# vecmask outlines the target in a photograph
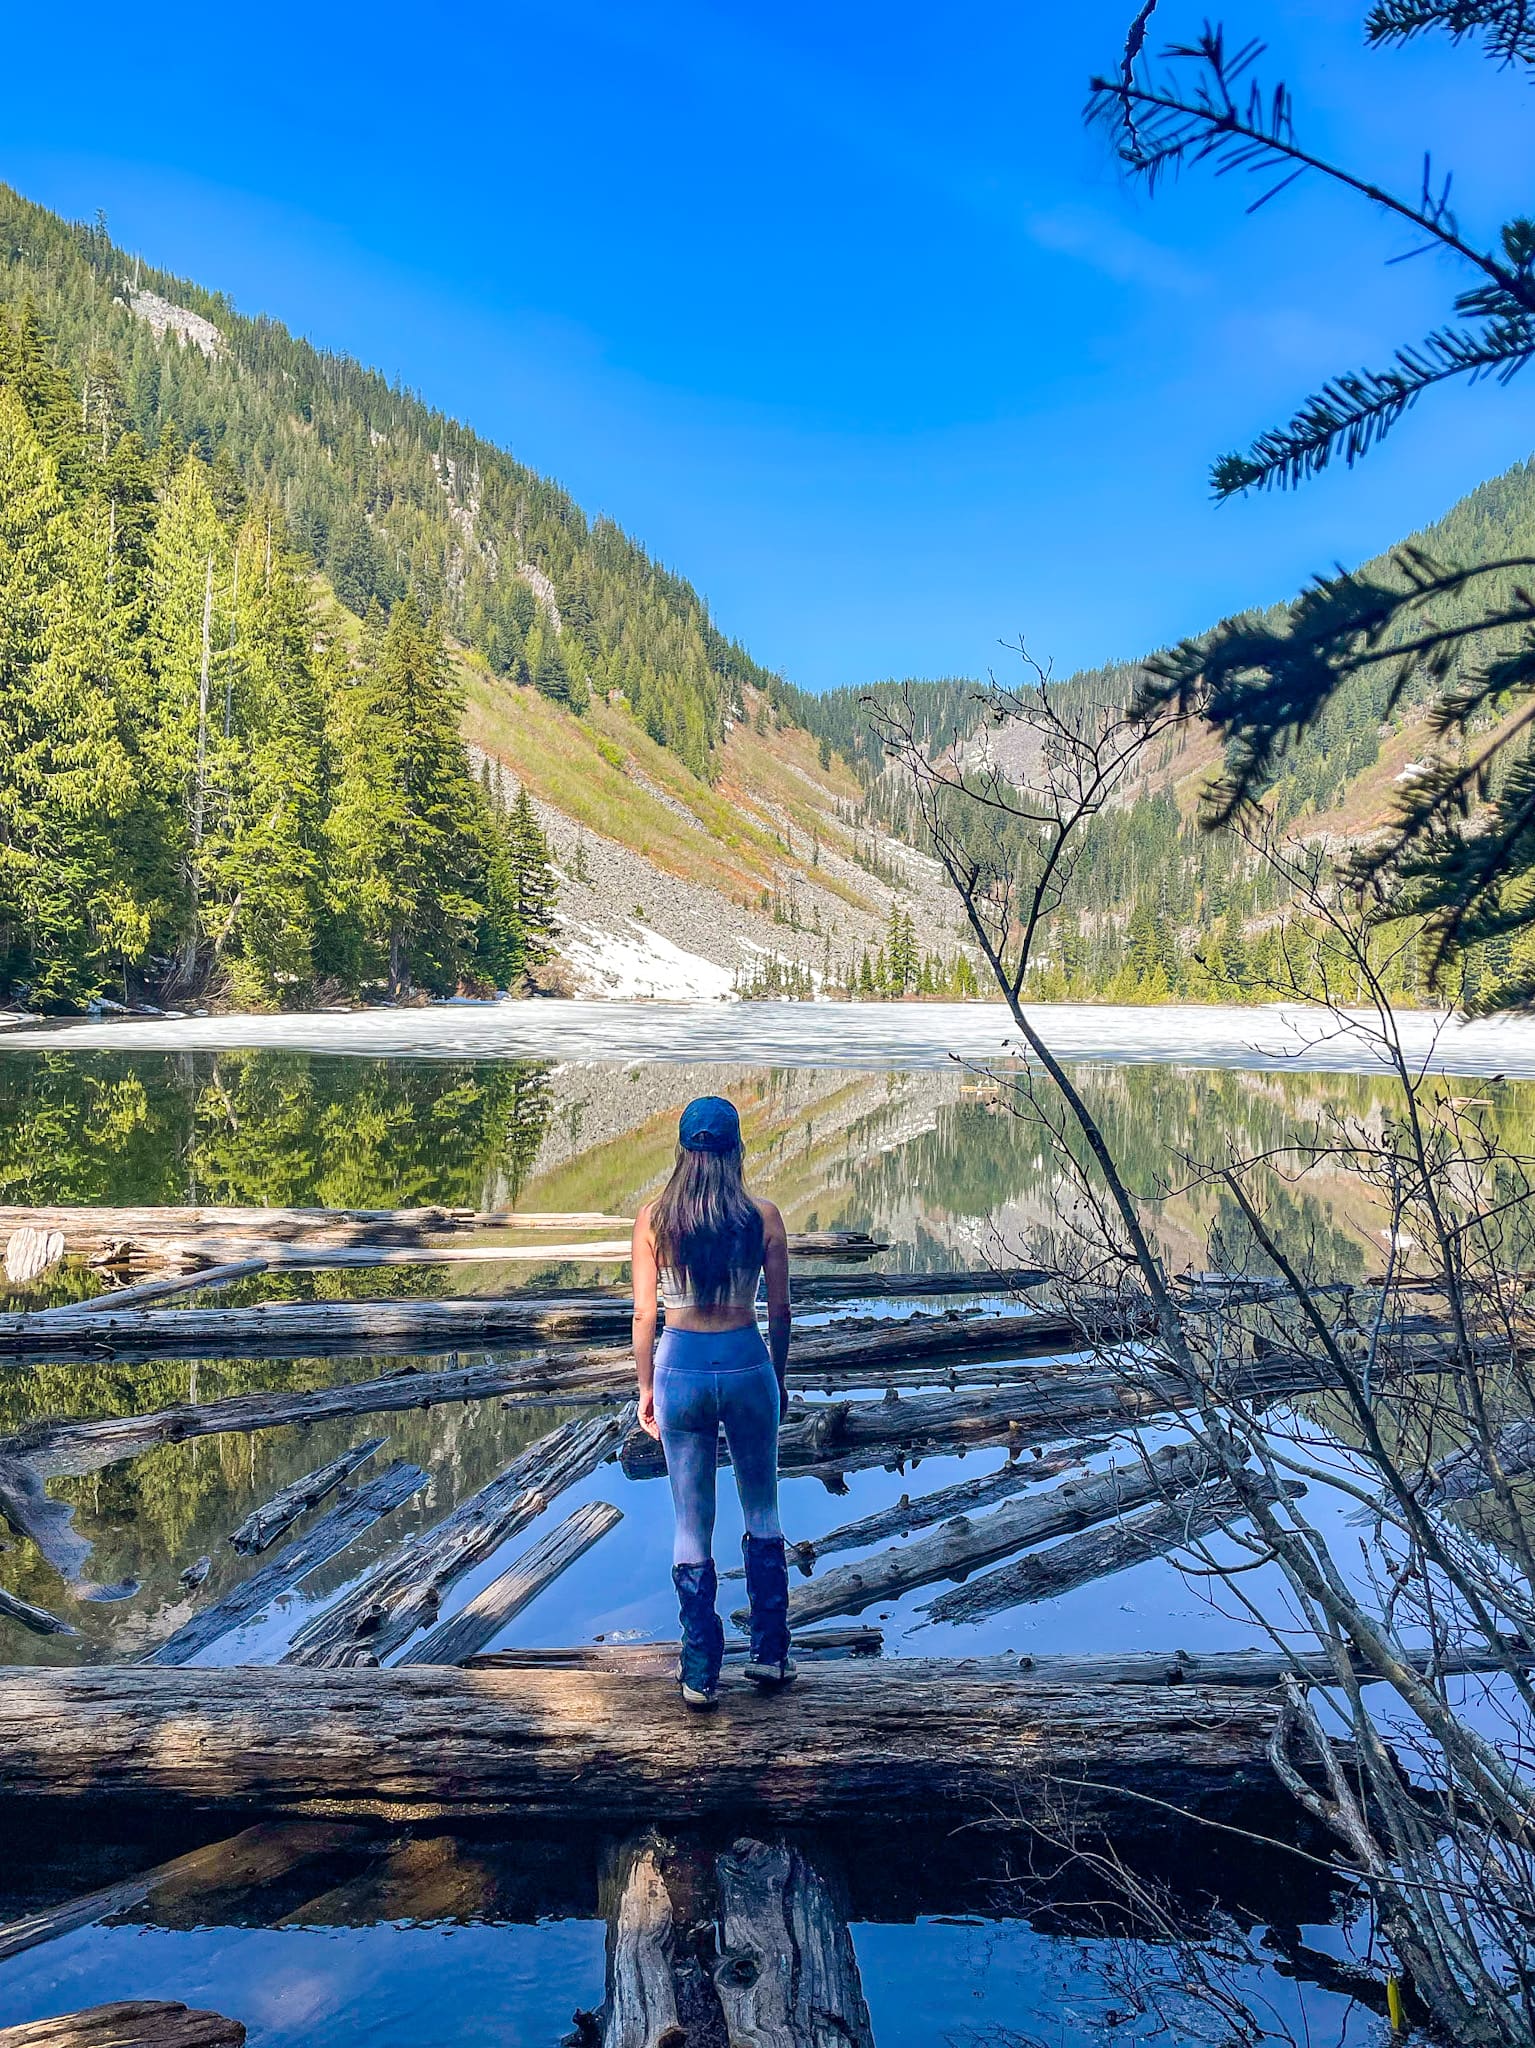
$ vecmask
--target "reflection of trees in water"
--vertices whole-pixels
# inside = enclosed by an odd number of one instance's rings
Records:
[[[387,1444],[361,1478],[395,1458],[412,1460],[432,1475],[431,1490],[392,1515],[305,1584],[308,1594],[344,1583],[372,1556],[492,1479],[527,1444],[575,1412],[554,1408],[517,1412],[484,1402],[171,1443],[88,1477],[50,1481],[49,1493],[76,1506],[76,1526],[96,1545],[86,1575],[100,1580],[137,1579],[142,1587],[128,1602],[106,1606],[75,1603],[29,1542],[19,1542],[0,1561],[0,1580],[8,1589],[65,1615],[84,1639],[27,1639],[13,1652],[28,1661],[72,1663],[131,1655],[171,1630],[163,1609],[179,1600],[177,1573],[203,1553],[214,1558],[213,1573],[196,1598],[206,1605],[250,1573],[251,1561],[235,1554],[226,1539],[251,1508],[368,1434],[387,1435]],[[138,1369],[132,1397],[112,1399],[94,1369],[55,1368],[51,1390],[53,1408],[70,1412],[129,1412],[187,1396],[189,1374],[201,1375],[203,1396],[317,1385],[399,1369],[411,1360],[221,1362],[214,1386],[212,1367],[181,1364]]]
[[[1225,1243],[1225,1264],[1243,1264],[1246,1233],[1228,1203],[1207,1188],[1165,1194],[1192,1178],[1188,1162],[1219,1163],[1231,1147],[1246,1155],[1331,1143],[1340,1125],[1378,1122],[1386,1096],[1384,1083],[1370,1076],[1149,1067],[1077,1069],[1078,1081],[1132,1188],[1160,1212],[1169,1239],[1202,1246],[1213,1229]],[[1000,1075],[995,1085],[938,1106],[932,1127],[847,1162],[847,1207],[878,1221],[917,1208],[936,1223],[993,1217],[1009,1206],[1043,1208],[1057,1200],[1064,1182],[1061,1142],[1081,1147],[1073,1133],[1059,1139],[1034,1116],[1010,1076]],[[1287,1253],[1334,1277],[1357,1278],[1370,1262],[1365,1246],[1380,1219],[1357,1179],[1345,1183],[1321,1163],[1297,1181],[1298,1153],[1267,1177],[1271,1225]],[[1535,1136],[1535,1086],[1477,1083],[1509,1151],[1527,1153]],[[1445,1092],[1452,1096],[1469,1085],[1446,1080]]]
[[[514,1199],[531,1171],[554,1108],[547,1063],[322,1058],[300,1053],[246,1052],[210,1055],[0,1056],[0,1200],[10,1203],[101,1202],[116,1205],[192,1202],[282,1206],[481,1206]]]

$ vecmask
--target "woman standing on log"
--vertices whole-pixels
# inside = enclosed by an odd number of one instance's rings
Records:
[[[787,1240],[779,1210],[744,1190],[742,1133],[735,1107],[722,1097],[691,1101],[681,1117],[675,1169],[660,1196],[637,1215],[633,1236],[634,1338],[641,1426],[664,1448],[675,1513],[673,1578],[679,1600],[682,1640],[679,1680],[685,1704],[700,1711],[715,1707],[724,1636],[717,1610],[717,1575],[712,1556],[719,1428],[725,1429],[746,1526],[743,1544],[751,1619],[748,1676],[763,1685],[783,1685],[796,1674],[789,1656],[787,1564],[777,1505],[778,1425],[785,1400],[790,1323]],[[756,1325],[755,1299],[762,1275],[766,1277],[770,1337],[765,1345]],[[664,1334],[656,1341],[658,1291],[667,1313]]]

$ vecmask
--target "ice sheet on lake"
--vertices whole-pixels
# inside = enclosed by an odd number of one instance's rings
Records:
[[[313,1014],[108,1019],[40,1025],[21,1021],[0,1033],[0,1051],[165,1051],[274,1048],[340,1055],[638,1062],[664,1060],[873,1069],[942,1067],[954,1056],[979,1063],[1018,1054],[1021,1046],[1007,1011],[999,1004],[836,1004],[529,1000]],[[1066,1060],[1372,1073],[1384,1062],[1364,1017],[1352,1020],[1295,1006],[1138,1008],[1080,1005],[1037,1005],[1029,1013],[1054,1051]],[[1431,1012],[1404,1012],[1397,1021],[1408,1057],[1437,1071],[1469,1076],[1535,1077],[1535,1020],[1502,1017],[1463,1024]]]

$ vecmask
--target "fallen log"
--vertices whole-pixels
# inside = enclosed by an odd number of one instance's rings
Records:
[[[0,1358],[69,1362],[144,1361],[181,1356],[216,1357],[329,1356],[341,1354],[412,1355],[466,1348],[499,1347],[625,1333],[629,1314],[514,1296],[449,1299],[410,1298],[265,1302],[234,1308],[116,1308],[102,1301],[29,1315],[0,1316]],[[993,1316],[977,1311],[843,1322],[802,1331],[796,1339],[790,1374],[806,1380],[836,1369],[888,1379],[891,1370],[932,1361],[1034,1356],[1083,1348],[1080,1324],[1073,1318],[1035,1313]],[[606,1363],[618,1379],[633,1376],[627,1348],[591,1356],[590,1364]],[[1102,1342],[1133,1334],[1129,1326],[1102,1324],[1096,1333]]]
[[[532,1359],[501,1366],[482,1365],[425,1373],[405,1369],[380,1378],[291,1393],[241,1395],[204,1403],[186,1403],[133,1416],[39,1421],[0,1443],[0,1456],[24,1462],[42,1477],[83,1476],[158,1446],[207,1435],[254,1432],[270,1428],[484,1399],[542,1388],[548,1380],[540,1360]]]
[[[10,1286],[27,1286],[62,1261],[66,1252],[66,1240],[63,1231],[44,1225],[23,1225],[10,1231],[6,1241],[5,1275]]]
[[[14,1532],[31,1540],[43,1558],[69,1583],[79,1580],[93,1546],[73,1528],[73,1506],[50,1498],[37,1471],[23,1459],[0,1455],[0,1512]]]
[[[324,1465],[294,1481],[267,1502],[252,1510],[228,1539],[234,1549],[247,1556],[262,1553],[298,1519],[326,1498],[388,1441],[385,1436],[368,1438]]]
[[[802,1854],[782,1844],[770,1845],[747,1839],[715,1861],[721,1943],[714,1979],[730,2042],[780,2048],[874,2048],[873,2032],[846,1917],[836,1909],[827,1885]]]
[[[60,1234],[65,1254],[93,1262],[143,1262],[169,1244],[185,1250],[198,1238],[206,1244],[232,1238],[271,1243],[415,1245],[466,1231],[512,1230],[549,1231],[630,1227],[632,1219],[600,1212],[483,1212],[434,1206],[412,1209],[269,1208],[207,1205],[128,1207],[58,1205],[36,1208],[0,1207],[0,1235],[10,1236],[21,1230]]]
[[[482,1653],[459,1660],[464,1668],[498,1670],[584,1670],[675,1675],[680,1645],[675,1640],[645,1643],[597,1643],[559,1647],[522,1647]],[[797,1656],[814,1660],[881,1655],[884,1632],[876,1626],[856,1625],[851,1627],[795,1631],[791,1642]],[[723,1649],[726,1662],[746,1660],[750,1652],[749,1640],[741,1637],[727,1638]]]
[[[67,1622],[47,1610],[28,1602],[4,1588],[0,1588],[0,1620],[10,1620],[38,1635],[75,1635],[79,1632]]]
[[[780,1472],[825,1468],[847,1471],[964,1447],[1017,1446],[1061,1436],[1084,1426],[1123,1426],[1147,1420],[1181,1404],[1182,1392],[1168,1377],[1148,1373],[1133,1379],[1065,1367],[1042,1367],[1027,1383],[984,1394],[966,1392],[901,1396],[892,1392],[879,1401],[792,1404],[780,1430]],[[635,1429],[623,1447],[624,1472],[633,1479],[661,1476],[666,1468],[660,1443]],[[720,1462],[728,1463],[728,1447],[721,1441]]]
[[[878,1601],[899,1599],[905,1592],[944,1578],[958,1578],[1027,1546],[1105,1520],[1150,1501],[1182,1495],[1203,1483],[1210,1465],[1203,1447],[1187,1443],[1166,1446],[1144,1457],[1114,1465],[1025,1500],[1009,1502],[977,1520],[959,1515],[931,1533],[794,1586],[789,1601],[790,1626],[807,1624],[833,1614],[857,1612]],[[731,1616],[739,1623],[749,1618],[744,1610]]]
[[[1020,1559],[940,1596],[920,1609],[932,1622],[973,1621],[1005,1608],[1049,1599],[1203,1538],[1228,1521],[1241,1519],[1243,1511],[1235,1493],[1225,1482],[1214,1482],[1179,1501],[1164,1502],[1127,1517],[1110,1527],[1090,1530],[1052,1548]]]
[[[1472,1444],[1439,1461],[1416,1489],[1421,1500],[1433,1507],[1450,1505],[1491,1490],[1494,1482],[1490,1467],[1495,1463],[1504,1480],[1520,1479],[1535,1471],[1535,1419],[1523,1419],[1505,1426],[1487,1447]]]
[[[987,1506],[1084,1463],[1088,1456],[1108,1448],[1107,1440],[1096,1439],[1069,1445],[1058,1451],[1026,1459],[1010,1458],[992,1472],[914,1498],[906,1493],[892,1506],[809,1541],[791,1545],[791,1551],[807,1566],[843,1550],[865,1548],[890,1537],[906,1535],[971,1510]],[[737,1570],[721,1577],[745,1576]]]
[[[1271,1689],[1288,1675],[1324,1685],[1335,1682],[1332,1660],[1325,1652],[1269,1648],[1196,1653],[1185,1651],[1050,1655],[968,1661],[989,1665],[1000,1660],[1015,1667],[1022,1682],[1049,1685],[1221,1685]],[[1535,1669],[1535,1652],[1509,1638],[1501,1651],[1464,1651],[1435,1656],[1423,1649],[1408,1651],[1406,1661],[1421,1675],[1431,1671],[1442,1676],[1489,1674],[1514,1668]],[[1355,1652],[1353,1659],[1354,1676],[1361,1683],[1380,1682],[1381,1675],[1362,1663]]]
[[[35,1312],[25,1319],[34,1327],[65,1321],[77,1316],[118,1311],[181,1293],[219,1288],[267,1271],[268,1261],[263,1257],[253,1257],[204,1268],[192,1273],[173,1275]]]
[[[335,1665],[365,1660],[376,1664],[406,1641],[419,1626],[435,1624],[444,1591],[539,1516],[559,1494],[595,1469],[620,1443],[633,1411],[632,1406],[620,1412],[581,1417],[553,1430],[525,1450],[503,1473],[433,1526],[402,1543],[336,1603],[298,1630],[282,1662]]]
[[[291,1822],[258,1824],[224,1840],[194,1850],[132,1877],[0,1926],[0,1962],[70,1932],[128,1912],[148,1902],[164,1907],[183,1899],[205,1899],[209,1893],[246,1889],[282,1877],[306,1862],[365,1840],[360,1829],[335,1823]]]
[[[621,1511],[607,1502],[588,1502],[522,1553],[514,1562],[460,1610],[406,1650],[398,1664],[460,1664],[476,1653],[623,1518]]]
[[[805,1667],[789,1693],[771,1698],[727,1674],[718,1715],[692,1718],[678,1707],[673,1678],[602,1671],[249,1669],[16,1668],[0,1673],[0,1793],[15,1799],[145,1803],[155,1810],[324,1811],[325,1815],[429,1818],[477,1812],[621,1825],[764,1815],[789,1823],[909,1822],[911,1814],[1018,1812],[1068,1796],[1078,1815],[1121,1813],[1117,1791],[1164,1797],[1195,1810],[1238,1816],[1260,1798],[1282,1804],[1266,1753],[1280,1713],[1273,1697],[1239,1686],[1033,1688],[954,1672],[946,1662],[867,1660]]]
[[[645,1841],[623,1845],[602,1875],[602,1901],[607,1922],[604,2004],[599,2015],[577,2014],[578,2028],[606,2048],[687,2048],[688,2035],[680,2020],[674,1972],[676,1926],[656,1844]]]
[[[0,2048],[243,2048],[247,2031],[241,2023],[209,2010],[191,2009],[177,2001],[121,2001],[0,2029]]]
[[[347,1495],[305,1533],[214,1605],[198,1613],[139,1662],[163,1666],[184,1665],[224,1635],[256,1618],[271,1601],[345,1548],[375,1522],[404,1503],[427,1484],[428,1475],[417,1466],[400,1460],[355,1492]]]
[[[236,1256],[260,1256],[267,1247],[285,1244],[310,1248],[376,1246],[429,1247],[437,1237],[492,1231],[547,1232],[631,1228],[633,1219],[600,1212],[485,1212],[439,1207],[406,1210],[249,1208],[222,1206],[160,1206],[119,1208],[63,1205],[33,1209],[0,1206],[0,1232],[20,1269],[38,1241],[52,1262],[64,1255],[114,1267],[214,1264]],[[789,1234],[791,1255],[825,1257],[864,1257],[890,1249],[887,1243],[858,1231],[808,1231]],[[14,1256],[9,1248],[12,1239],[19,1239]]]

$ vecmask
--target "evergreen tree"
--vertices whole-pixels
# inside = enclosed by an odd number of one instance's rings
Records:
[[[405,598],[381,631],[375,621],[366,641],[361,673],[341,694],[342,765],[330,827],[336,905],[357,931],[363,974],[386,979],[392,995],[418,985],[437,993],[450,992],[471,957],[481,912],[476,892],[484,880],[485,846],[482,804],[459,733],[460,701],[448,675],[439,629]]]

